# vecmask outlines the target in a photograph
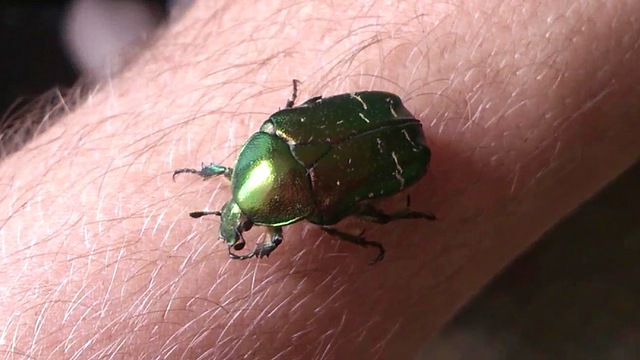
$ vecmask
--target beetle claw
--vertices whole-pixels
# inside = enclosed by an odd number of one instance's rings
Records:
[[[244,242],[238,243],[234,245],[229,247],[229,255],[231,259],[238,260],[244,260],[249,259],[254,257],[261,258],[268,257],[277,247],[282,241],[281,239],[276,239],[272,242],[268,243],[258,243],[254,251],[246,255],[238,255],[231,252],[231,247],[235,250],[242,250],[244,247]]]
[[[383,260],[385,256],[385,252],[386,252],[383,246],[379,246],[381,247],[375,246],[377,247],[378,247],[379,252],[378,256],[370,263],[370,265],[374,265],[379,262]]]
[[[268,257],[275,249],[280,243],[282,241],[275,241],[272,243],[260,243],[256,245],[256,248],[253,253],[259,258]]]
[[[252,252],[246,255],[238,255],[231,252],[232,245],[228,249],[229,253],[229,257],[234,260],[244,260],[249,259],[255,256],[256,255],[255,252]]]
[[[424,219],[432,221],[436,220],[436,216],[434,213],[430,212],[426,211],[428,212],[410,212],[416,214],[416,218]]]

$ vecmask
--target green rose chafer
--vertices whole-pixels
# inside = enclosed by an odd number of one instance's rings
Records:
[[[421,124],[404,106],[397,95],[380,91],[365,91],[326,97],[314,97],[297,107],[293,106],[296,95],[295,80],[293,96],[284,109],[272,114],[243,146],[233,168],[212,164],[199,170],[189,168],[175,170],[174,176],[181,173],[193,173],[205,178],[222,175],[231,181],[232,197],[220,211],[200,211],[189,214],[195,218],[210,215],[221,216],[220,237],[228,246],[230,257],[236,259],[269,256],[283,241],[282,227],[304,219],[319,226],[329,234],[361,246],[377,247],[380,253],[374,262],[382,260],[386,251],[380,242],[367,240],[364,236],[346,233],[331,227],[350,215],[381,224],[400,219],[436,219],[432,213],[406,210],[394,213],[386,213],[373,206],[370,200],[395,194],[407,188],[426,174],[431,154],[426,144]],[[269,233],[268,238],[247,255],[236,255],[231,248],[237,251],[245,248],[243,234],[255,225],[265,226]]]

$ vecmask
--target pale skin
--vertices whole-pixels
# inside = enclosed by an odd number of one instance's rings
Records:
[[[1,199],[0,262],[0,352],[8,358],[159,358],[210,359],[411,358],[481,287],[545,231],[639,158],[640,144],[639,2],[633,0],[569,2],[547,1],[414,2],[232,2],[215,9],[212,2],[198,2],[125,71],[91,94],[87,102],[0,164]],[[434,222],[408,220],[382,226],[350,222],[343,227],[362,231],[387,247],[386,259],[373,267],[368,264],[376,252],[337,240],[304,223],[285,228],[283,244],[269,258],[232,261],[217,237],[217,219],[191,220],[188,211],[218,210],[230,195],[223,178],[204,182],[185,176],[171,181],[174,168],[197,167],[201,161],[231,165],[238,148],[269,114],[286,104],[293,77],[302,81],[299,99],[369,89],[395,92],[422,122],[434,155],[429,175],[410,190],[413,210],[435,212],[440,219]],[[382,203],[389,209],[404,205],[404,196]]]

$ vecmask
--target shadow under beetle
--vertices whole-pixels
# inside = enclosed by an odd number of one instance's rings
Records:
[[[402,211],[393,213],[386,213],[372,205],[369,200],[392,195],[412,185],[426,174],[431,154],[425,140],[421,123],[406,109],[397,95],[380,91],[365,91],[326,97],[314,97],[294,108],[297,95],[297,80],[293,80],[293,96],[287,102],[285,108],[271,115],[243,146],[233,168],[212,164],[198,169],[186,168],[175,170],[173,176],[183,173],[194,173],[205,179],[221,175],[231,181],[232,197],[219,211],[201,211],[189,213],[193,219],[212,214],[221,217],[220,238],[228,245],[230,258],[243,260],[248,258],[269,256],[283,241],[282,227],[304,219],[319,226],[327,233],[346,241],[365,247],[373,246],[380,251],[373,263],[384,259],[385,249],[381,243],[368,240],[362,234],[354,235],[330,227],[348,216],[354,216],[380,224],[402,219],[418,219],[435,220],[434,214],[427,212]],[[243,234],[255,225],[266,226],[269,237],[246,256],[234,254],[231,250],[241,251],[245,245]]]

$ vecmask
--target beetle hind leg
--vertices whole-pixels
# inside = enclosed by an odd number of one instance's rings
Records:
[[[363,235],[364,231],[359,235],[354,235],[349,233],[343,232],[331,227],[327,227],[323,226],[322,229],[328,234],[338,238],[345,241],[364,247],[374,247],[378,249],[379,253],[372,263],[372,265],[382,260],[383,260],[386,251],[384,247],[381,243],[375,241],[367,240]]]

